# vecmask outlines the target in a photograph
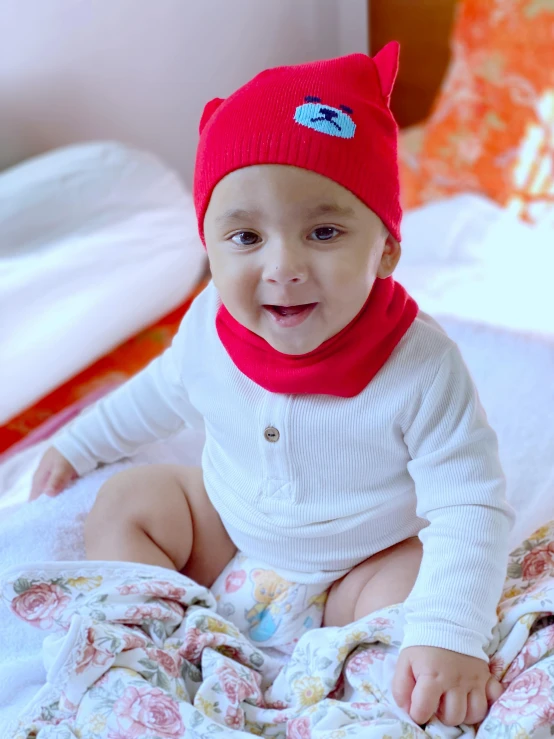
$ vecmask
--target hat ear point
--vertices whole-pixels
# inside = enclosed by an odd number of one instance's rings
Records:
[[[221,98],[214,98],[205,105],[200,121],[199,126],[199,134],[203,134],[202,133],[207,123],[215,112],[225,100]]]
[[[378,74],[381,90],[385,99],[389,102],[397,75],[399,66],[400,44],[396,41],[391,41],[382,48],[373,58],[374,63]]]

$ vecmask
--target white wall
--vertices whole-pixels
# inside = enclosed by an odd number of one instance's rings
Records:
[[[367,49],[366,0],[0,0],[0,169],[35,154],[64,144],[91,139],[118,139],[154,151],[173,166],[190,182],[197,135],[197,125],[204,102],[215,96],[225,96],[263,68],[277,64],[302,62]]]

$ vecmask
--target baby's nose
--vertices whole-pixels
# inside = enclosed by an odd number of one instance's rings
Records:
[[[302,274],[293,274],[279,268],[280,267],[275,267],[272,273],[268,273],[264,274],[265,281],[277,284],[290,284],[301,283],[305,281],[305,276]]]
[[[281,246],[272,250],[267,252],[268,258],[263,273],[263,277],[265,281],[276,284],[291,284],[302,283],[306,281],[307,273],[306,265],[304,261],[301,257],[301,250],[289,247],[285,245]]]

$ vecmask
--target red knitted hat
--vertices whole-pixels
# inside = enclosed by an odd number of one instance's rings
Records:
[[[206,104],[200,123],[200,138],[195,165],[194,196],[200,234],[203,240],[203,221],[213,189],[222,178],[236,169],[259,164],[286,164],[313,171],[331,179],[349,190],[379,216],[391,234],[400,241],[401,213],[397,153],[397,126],[389,107],[390,97],[398,69],[399,44],[392,41],[373,58],[359,54],[294,66],[280,67],[264,71],[225,100],[217,98]]]

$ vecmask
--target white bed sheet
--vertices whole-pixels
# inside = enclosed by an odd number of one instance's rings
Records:
[[[476,195],[464,194],[406,213],[403,225],[403,255],[395,276],[415,298],[422,309],[434,316],[458,344],[473,375],[491,424],[498,434],[500,451],[508,482],[508,496],[518,513],[514,536],[517,541],[533,530],[541,521],[554,516],[554,294],[551,285],[554,268],[554,224],[551,218],[538,225],[526,224],[491,201]]]
[[[554,292],[551,287],[554,270],[554,224],[548,220],[536,225],[525,224],[508,211],[483,197],[467,194],[429,205],[407,213],[403,223],[403,254],[395,276],[410,292],[423,310],[437,317],[445,316],[509,330],[548,337],[554,336]]]
[[[0,352],[3,367],[0,400],[0,424],[12,417],[117,345],[181,303],[197,284],[205,267],[205,254],[198,236],[192,199],[175,174],[152,155],[110,142],[68,147],[31,160],[0,174]]]

